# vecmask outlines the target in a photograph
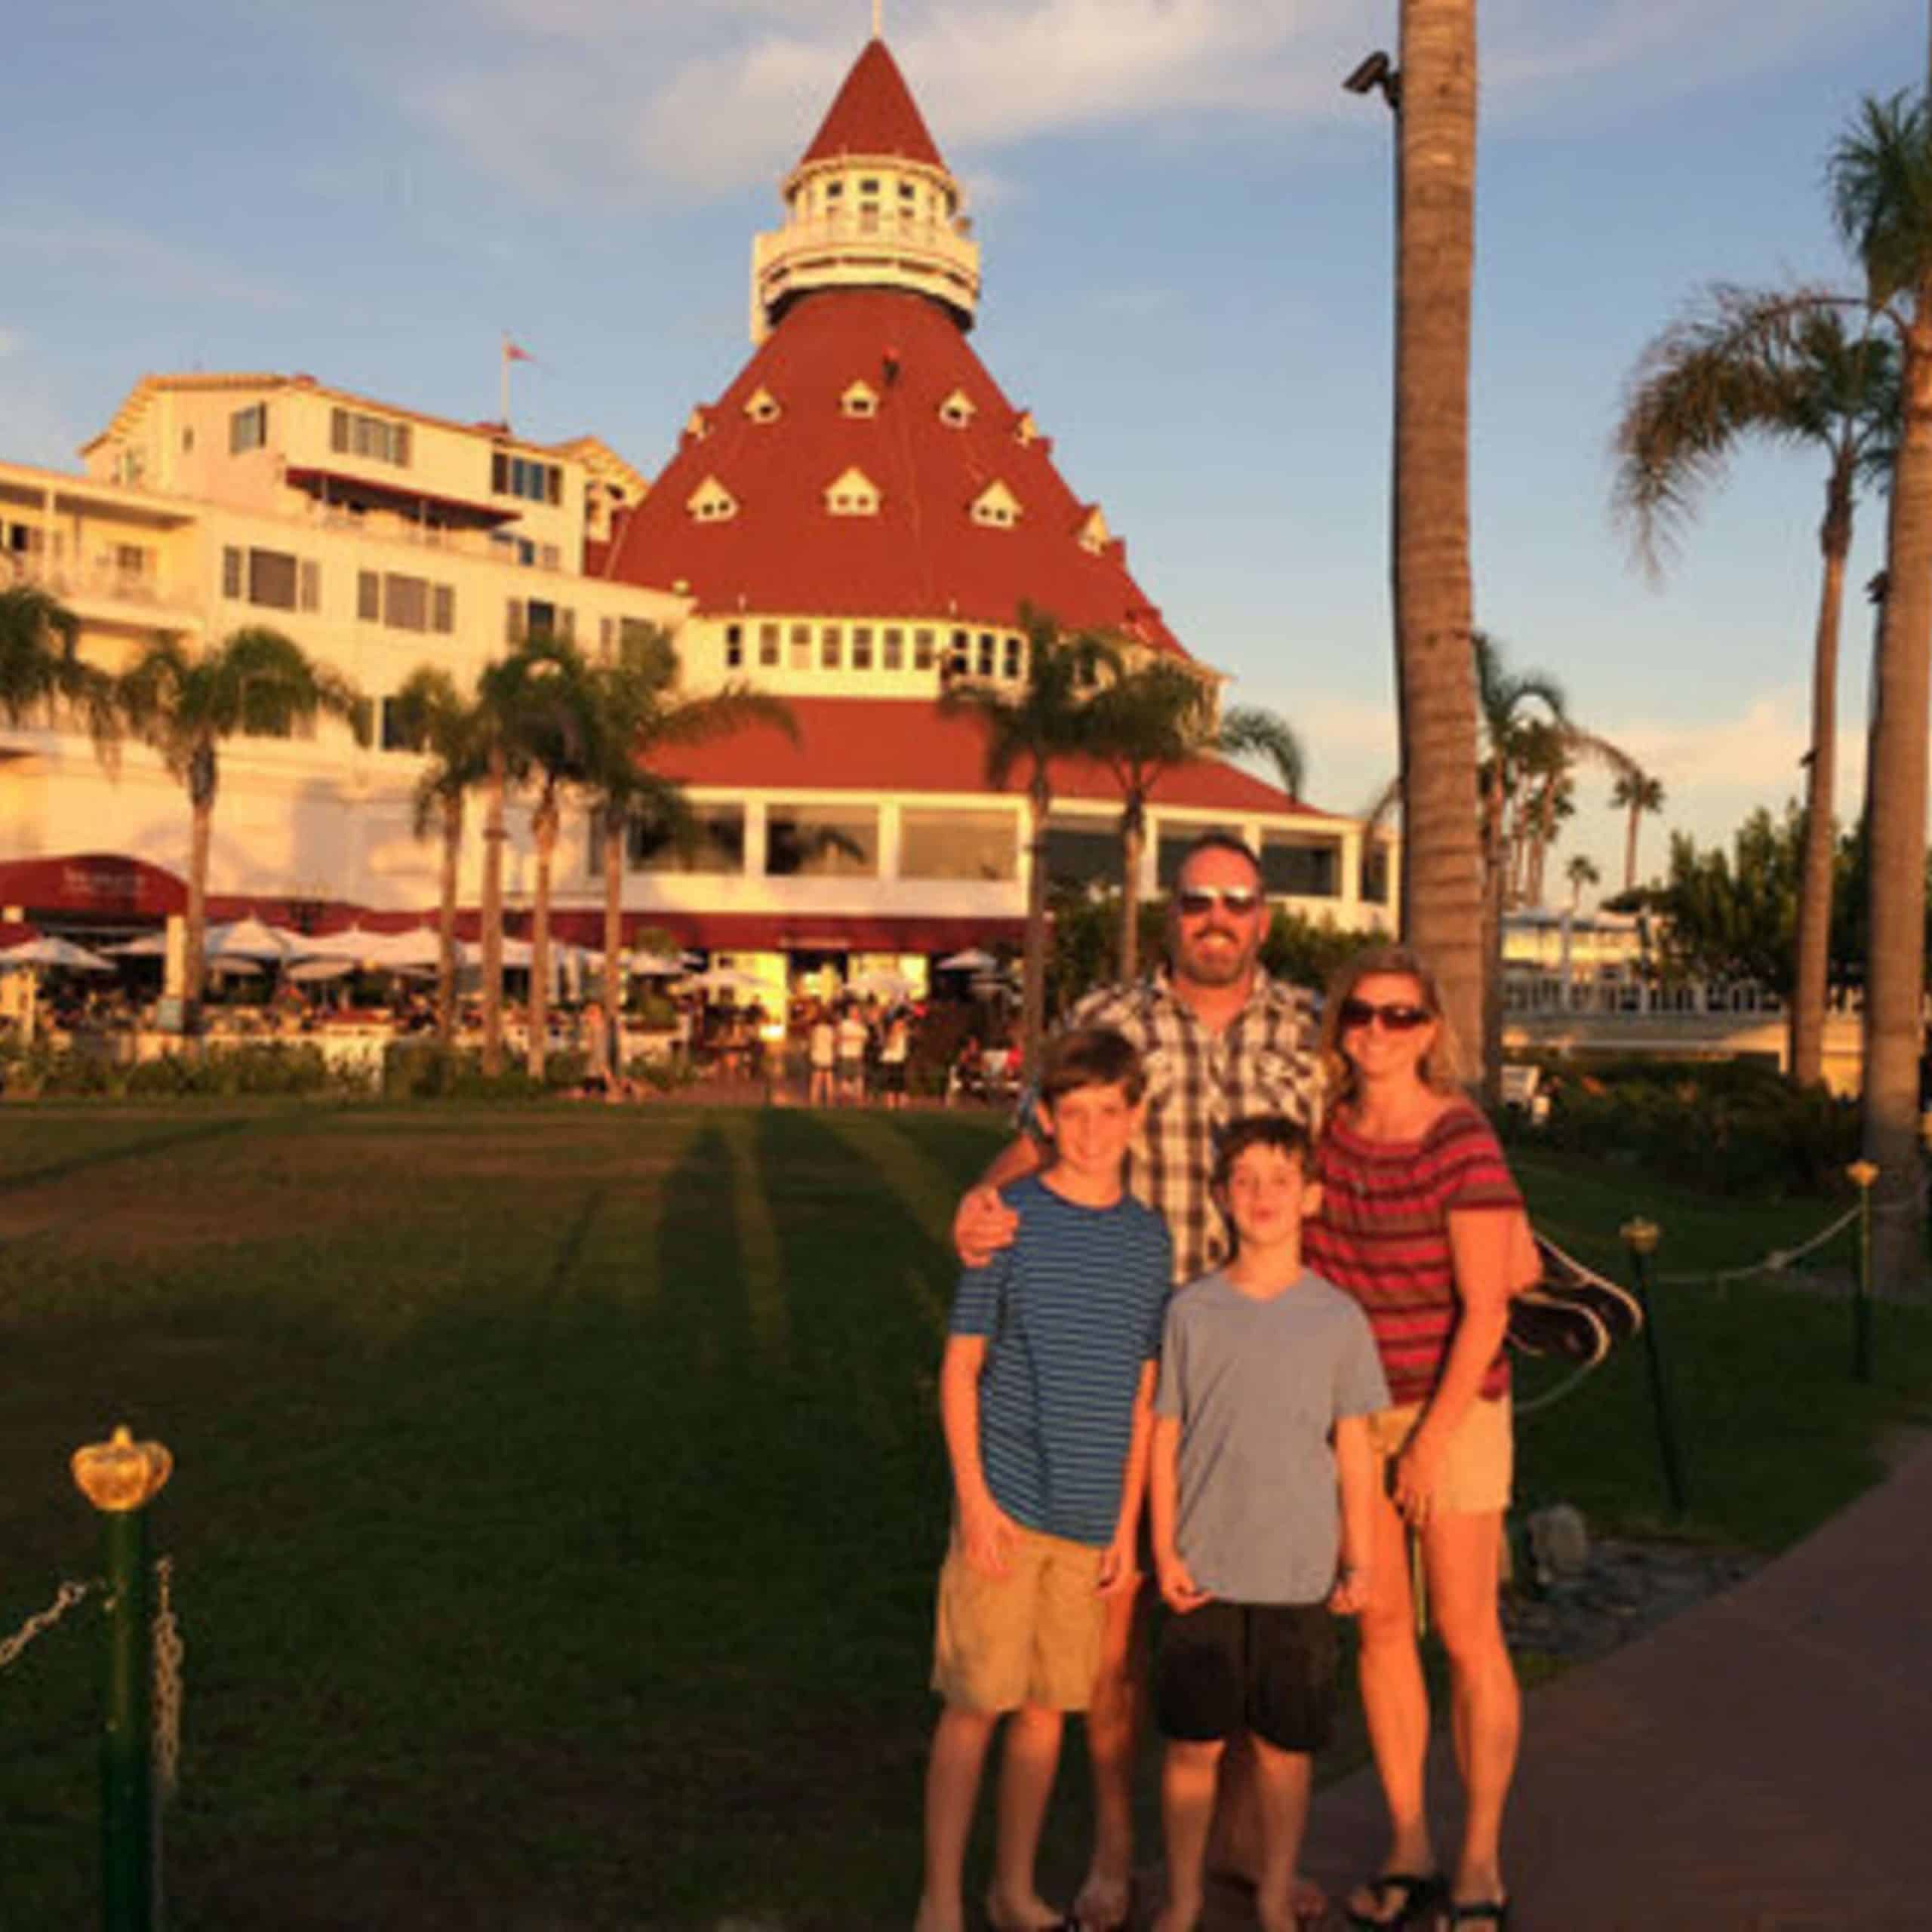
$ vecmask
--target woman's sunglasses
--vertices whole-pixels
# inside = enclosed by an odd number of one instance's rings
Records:
[[[1337,1012],[1342,1031],[1365,1028],[1378,1021],[1386,1030],[1393,1032],[1407,1032],[1427,1023],[1435,1017],[1426,1008],[1408,1004],[1377,1004],[1353,996],[1342,1001]]]
[[[1253,914],[1260,903],[1262,895],[1254,889],[1208,886],[1181,890],[1176,897],[1180,914],[1187,918],[1201,918],[1218,906],[1238,918]]]

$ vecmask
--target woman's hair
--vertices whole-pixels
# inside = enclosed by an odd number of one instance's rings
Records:
[[[1420,1002],[1436,1022],[1435,1041],[1417,1069],[1423,1084],[1441,1094],[1451,1094],[1461,1091],[1461,1068],[1456,1041],[1444,1010],[1436,977],[1417,952],[1404,946],[1393,944],[1370,948],[1349,958],[1331,977],[1326,994],[1319,1043],[1326,1106],[1331,1109],[1354,1095],[1356,1072],[1340,1045],[1340,1009],[1363,980],[1374,976],[1398,976],[1411,979],[1420,991]]]

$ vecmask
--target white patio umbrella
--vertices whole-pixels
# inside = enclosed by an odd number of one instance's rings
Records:
[[[350,958],[322,957],[305,959],[287,968],[287,977],[294,981],[303,983],[324,982],[346,977],[355,969],[355,962]]]
[[[681,977],[687,970],[686,962],[679,957],[648,952],[640,952],[630,955],[627,970],[630,975],[638,977],[669,979]]]
[[[141,935],[131,940],[101,949],[103,954],[119,958],[165,957],[167,949],[167,940],[165,931],[158,931]]]
[[[205,952],[210,959],[235,959],[278,964],[309,948],[309,942],[302,936],[285,929],[273,928],[251,915],[241,919],[211,927],[205,935]]]
[[[769,990],[765,982],[736,968],[717,967],[694,975],[684,983],[687,990],[763,993]]]
[[[995,969],[999,963],[995,956],[978,948],[968,948],[937,961],[940,970],[984,972]]]
[[[0,970],[59,968],[88,972],[113,972],[115,969],[114,962],[100,954],[56,936],[39,936],[0,951]]]
[[[910,979],[896,971],[878,970],[857,975],[848,983],[847,990],[861,997],[899,1000],[913,998],[917,989]]]

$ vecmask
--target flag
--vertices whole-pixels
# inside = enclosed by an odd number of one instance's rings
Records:
[[[506,362],[533,361],[536,359],[531,353],[505,337],[503,343],[503,354]]]

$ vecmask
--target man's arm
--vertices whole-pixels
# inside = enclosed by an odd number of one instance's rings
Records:
[[[958,1206],[952,1226],[952,1238],[957,1257],[968,1267],[984,1266],[999,1250],[1011,1244],[1020,1218],[1000,1198],[999,1188],[1035,1172],[1044,1164],[1042,1147],[1030,1134],[1022,1133],[1003,1148],[977,1183],[965,1193]]]
[[[1209,1594],[1199,1589],[1180,1553],[1177,1543],[1178,1448],[1181,1426],[1180,1416],[1155,1415],[1153,1419],[1149,1457],[1149,1484],[1153,1549],[1161,1595],[1171,1609],[1182,1614],[1209,1601]]]
[[[1329,1607],[1337,1615],[1355,1614],[1364,1608],[1372,1589],[1371,1557],[1374,1545],[1374,1512],[1376,1466],[1366,1415],[1338,1417],[1333,1431],[1341,1512],[1340,1569]]]
[[[1146,1491],[1154,1394],[1158,1364],[1151,1359],[1143,1362],[1134,1398],[1130,1441],[1124,1470],[1120,1511],[1112,1542],[1103,1563],[1100,1583],[1102,1594],[1112,1595],[1137,1583],[1137,1533]]]
[[[948,1337],[938,1380],[942,1427],[953,1478],[961,1545],[967,1559],[974,1567],[997,1577],[1007,1574],[1014,1526],[993,1498],[985,1480],[980,1449],[980,1379],[986,1352],[988,1338],[981,1335],[954,1335]]]

